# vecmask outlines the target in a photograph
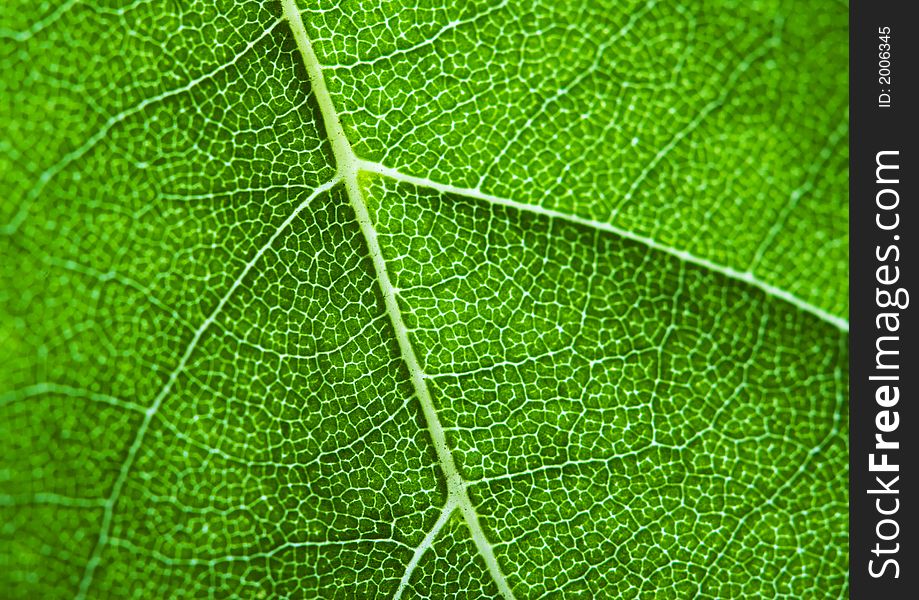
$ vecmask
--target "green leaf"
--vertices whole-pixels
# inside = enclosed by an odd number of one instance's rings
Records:
[[[641,3],[344,3],[319,6],[296,1],[84,3],[5,2],[0,9],[0,253],[0,589],[11,598],[384,597],[839,598],[847,596],[847,175],[846,8],[785,2]]]

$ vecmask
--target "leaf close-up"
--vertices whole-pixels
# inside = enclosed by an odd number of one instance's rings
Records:
[[[847,8],[846,3],[755,1],[372,2],[12,0],[0,7],[0,594],[16,598],[841,598],[848,593]]]

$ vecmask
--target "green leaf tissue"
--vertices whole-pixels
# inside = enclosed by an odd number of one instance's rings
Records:
[[[846,3],[749,1],[138,0],[4,0],[0,13],[0,597],[13,599],[356,598],[648,599],[847,598],[848,122]]]

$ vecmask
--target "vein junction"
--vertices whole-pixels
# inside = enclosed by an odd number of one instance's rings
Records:
[[[478,188],[463,188],[404,173],[382,164],[361,159],[354,152],[345,136],[324,79],[323,70],[327,68],[319,63],[308,38],[295,0],[283,0],[284,16],[290,24],[309,73],[309,77],[321,109],[328,137],[332,145],[338,169],[348,188],[349,199],[362,198],[356,177],[360,171],[375,173],[397,181],[447,194],[458,195],[541,215],[609,233],[638,242],[652,249],[664,252],[687,262],[721,274],[759,289],[771,297],[780,299],[827,322],[841,331],[849,333],[848,319],[833,314],[783,289],[758,278],[751,267],[743,271],[719,264],[686,251],[619,227],[609,222],[601,221],[500,197],[485,193]]]
[[[396,296],[396,290],[391,282],[377,236],[358,182],[360,162],[344,133],[323,76],[322,70],[307,34],[295,0],[282,0],[284,17],[289,23],[309,76],[313,92],[319,105],[327,135],[333,150],[339,177],[343,181],[351,207],[354,211],[369,252],[384,301],[386,312],[392,324],[403,359],[409,372],[415,393],[421,405],[429,433],[434,444],[440,466],[446,478],[448,497],[441,515],[433,528],[424,539],[407,566],[395,597],[400,597],[422,555],[432,544],[440,530],[455,510],[459,510],[470,532],[472,538],[502,596],[506,599],[514,599],[513,594],[498,563],[491,545],[485,535],[466,489],[466,483],[459,473],[447,444],[444,430],[435,409],[425,376],[408,336],[408,330],[403,320]]]
[[[760,289],[769,296],[778,298],[800,309],[813,315],[845,332],[849,331],[849,321],[812,304],[789,292],[766,282],[756,277],[751,270],[741,271],[719,264],[685,251],[660,242],[652,238],[629,231],[610,223],[582,217],[485,193],[476,188],[462,188],[403,173],[379,163],[359,159],[358,164],[359,170],[378,174],[397,181],[423,188],[431,189],[441,193],[467,197],[510,208],[572,223],[592,229],[614,234],[620,237],[639,242],[645,246],[674,256],[685,262],[697,265]]]
[[[295,0],[282,0],[283,18],[289,23],[305,65],[335,159],[339,180],[344,184],[351,207],[354,211],[374,267],[376,278],[384,299],[385,310],[392,324],[403,359],[408,369],[414,389],[422,408],[428,430],[435,447],[439,463],[447,482],[448,497],[437,520],[416,549],[406,568],[395,595],[396,600],[401,597],[423,555],[432,545],[454,511],[458,511],[466,523],[474,542],[502,596],[507,600],[514,597],[479,521],[478,516],[466,490],[467,483],[458,472],[426,382],[427,378],[417,358],[398,304],[397,291],[391,282],[375,228],[368,211],[358,179],[360,171],[379,174],[394,180],[448,194],[459,195],[580,225],[626,238],[760,289],[769,296],[778,298],[817,317],[844,332],[848,332],[848,320],[827,312],[787,291],[757,278],[750,269],[741,271],[722,265],[605,222],[590,219],[487,194],[476,188],[462,188],[403,173],[379,163],[363,160],[356,155],[345,135],[323,74],[323,69],[313,49]]]

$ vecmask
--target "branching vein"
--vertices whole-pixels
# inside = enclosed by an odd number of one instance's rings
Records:
[[[422,369],[408,336],[408,330],[403,320],[396,296],[396,290],[391,282],[378,239],[358,182],[358,159],[344,133],[323,75],[322,68],[314,52],[295,0],[283,0],[284,17],[288,20],[309,75],[313,93],[321,110],[326,132],[332,147],[339,175],[345,184],[349,201],[354,211],[372,261],[387,313],[391,321],[398,344],[424,415],[428,430],[436,450],[440,466],[446,479],[448,492],[447,506],[454,504],[460,509],[476,546],[503,597],[512,600],[513,594],[499,565],[467,493],[465,484],[457,469],[438,416]]]
[[[83,600],[86,596],[93,579],[95,571],[101,560],[102,553],[109,541],[114,510],[152,421],[194,352],[205,333],[213,323],[256,264],[297,217],[313,200],[338,184],[340,180],[336,178],[318,187],[288,216],[246,264],[212,311],[196,330],[177,364],[145,412],[126,457],[121,466],[110,493],[103,505],[103,518],[98,537],[90,558],[84,568],[76,598]]]
[[[623,229],[607,222],[590,219],[542,207],[492,195],[473,188],[464,188],[437,182],[426,178],[409,175],[375,162],[361,160],[357,162],[359,170],[376,173],[398,181],[448,194],[462,196],[543,216],[614,234],[621,237],[638,242],[650,248],[664,252],[689,263],[697,265],[758,288],[768,295],[785,301],[829,323],[844,332],[848,332],[849,328],[848,320],[832,314],[783,289],[770,284],[758,278],[750,271],[740,271],[714,262],[660,242],[652,238]]]

